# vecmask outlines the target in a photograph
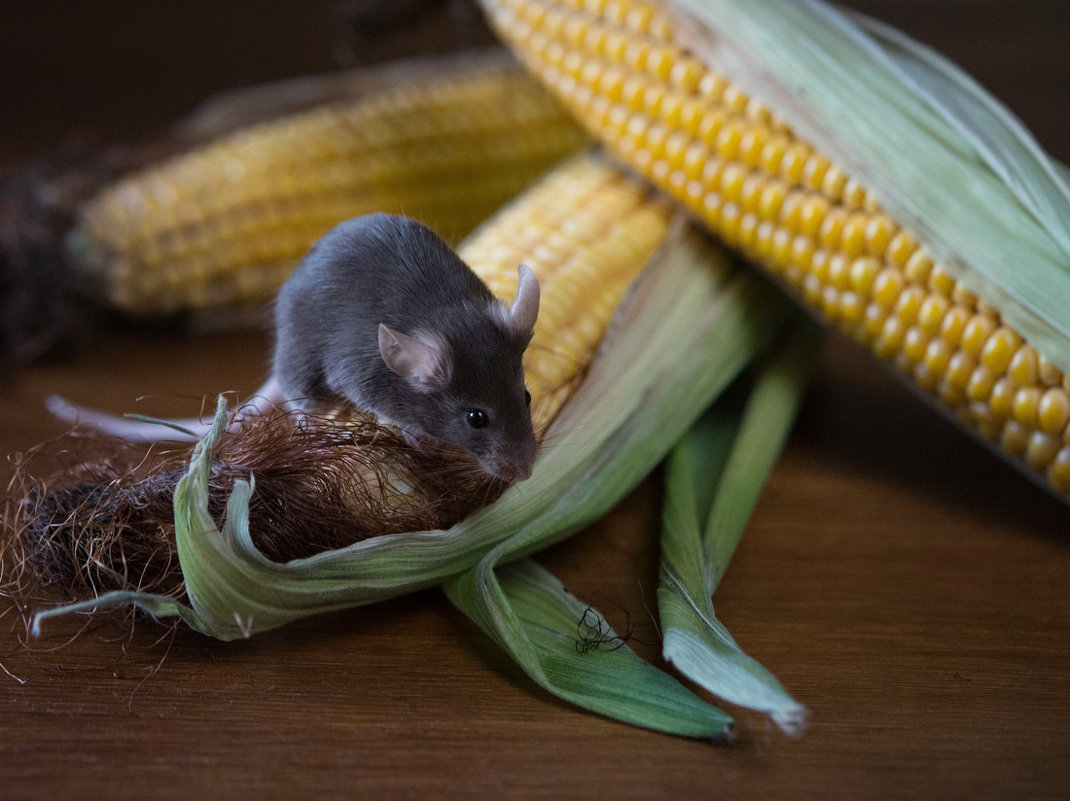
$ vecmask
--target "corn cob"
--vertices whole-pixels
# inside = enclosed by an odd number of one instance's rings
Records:
[[[450,239],[464,234],[556,160],[581,146],[584,135],[552,97],[512,62],[499,58],[441,76],[438,72],[420,84],[382,87],[347,103],[334,103],[250,127],[117,181],[84,204],[68,241],[76,264],[92,278],[110,302],[126,312],[141,315],[261,301],[270,298],[311,244],[338,221],[363,213],[384,210],[417,216]]]
[[[888,215],[868,190],[793,132],[783,120],[691,54],[679,42],[670,20],[657,5],[639,0],[531,0],[486,0],[484,4],[500,35],[611,151],[680,201],[728,243],[762,264],[822,316],[884,360],[889,360],[964,424],[1046,479],[1055,491],[1070,492],[1070,379],[1004,322],[999,311],[983,302],[929,255],[920,240]]]
[[[666,236],[671,204],[641,183],[602,161],[589,157],[578,157],[556,169],[462,243],[458,252],[496,295],[508,302],[516,293],[518,262],[527,263],[541,282],[542,298],[534,335],[525,356],[525,371],[532,402],[533,422],[538,433],[544,430],[583,374],[625,290]]]

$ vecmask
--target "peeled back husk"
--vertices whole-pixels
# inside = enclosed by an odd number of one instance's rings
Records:
[[[248,501],[255,477],[235,483],[222,527],[209,515],[207,483],[212,456],[228,420],[224,404],[218,407],[215,428],[195,449],[188,474],[178,483],[174,504],[178,552],[190,605],[156,595],[122,591],[37,614],[35,625],[52,615],[133,603],[157,617],[178,615],[196,630],[223,640],[246,637],[306,616],[369,603],[437,584],[475,564],[495,545],[509,539],[510,560],[562,539],[603,515],[653,469],[712,399],[776,332],[789,307],[786,300],[762,278],[727,261],[722,252],[690,228],[678,228],[654,256],[623,303],[586,378],[551,425],[532,477],[449,529],[387,535],[284,564],[268,561],[253,547],[248,528]]]

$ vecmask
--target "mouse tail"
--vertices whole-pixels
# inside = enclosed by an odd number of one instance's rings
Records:
[[[105,435],[133,442],[145,443],[160,442],[194,442],[206,435],[213,425],[211,417],[199,417],[168,419],[157,419],[135,415],[119,415],[95,409],[71,402],[59,395],[49,395],[45,401],[46,409],[56,418],[71,425],[84,426]],[[262,415],[283,400],[283,395],[277,383],[270,379],[246,401],[240,405],[230,428],[238,427],[243,419]]]

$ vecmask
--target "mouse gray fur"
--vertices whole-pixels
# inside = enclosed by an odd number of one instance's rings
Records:
[[[520,265],[517,295],[510,307],[498,300],[460,257],[432,231],[411,218],[379,213],[351,219],[336,226],[314,245],[282,288],[275,307],[275,346],[271,376],[239,414],[260,414],[279,401],[302,410],[329,401],[347,400],[401,429],[408,441],[424,449],[442,440],[472,454],[486,473],[506,481],[529,478],[537,451],[521,359],[532,335],[540,301],[539,283],[528,267]],[[112,435],[143,441],[183,438],[170,428],[87,409],[53,395],[45,402],[54,415],[69,422],[87,423]],[[170,421],[189,430],[189,439],[203,436],[211,421],[193,420]]]
[[[539,304],[539,284],[530,270],[522,265],[516,300],[507,308],[449,246],[430,229],[409,218],[375,213],[339,224],[316,244],[280,291],[275,311],[276,335],[273,374],[283,396],[296,403],[323,398],[348,400],[394,424],[415,442],[444,440],[475,456],[487,473],[510,481],[529,477],[536,450],[521,359],[532,335]]]

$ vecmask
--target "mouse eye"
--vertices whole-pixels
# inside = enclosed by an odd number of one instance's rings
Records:
[[[524,395],[525,399],[526,406],[530,406],[531,402],[531,396],[530,392],[525,389]]]
[[[477,429],[485,427],[489,421],[487,413],[480,409],[472,409],[466,412],[465,418],[469,426]]]

